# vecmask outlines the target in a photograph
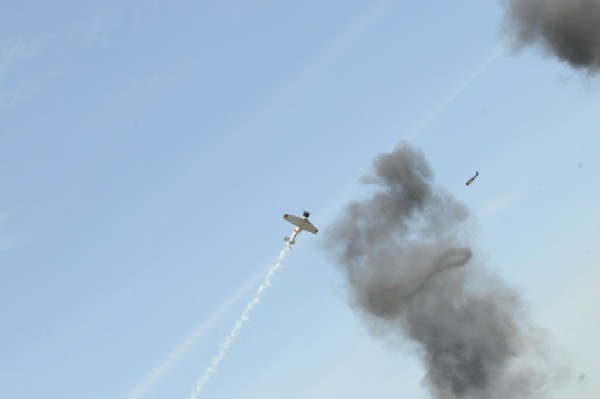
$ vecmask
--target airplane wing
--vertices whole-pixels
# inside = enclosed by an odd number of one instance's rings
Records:
[[[318,229],[310,222],[300,217],[295,216],[293,215],[285,214],[283,217],[284,219],[298,227],[302,230],[310,232],[314,234],[318,233]]]

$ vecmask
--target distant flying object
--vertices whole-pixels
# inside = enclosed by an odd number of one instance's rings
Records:
[[[476,170],[476,174],[472,177],[467,180],[466,185],[467,186],[468,186],[473,183],[473,182],[479,174],[478,170],[477,172]]]
[[[310,212],[305,210],[304,209],[302,218],[300,217],[288,214],[284,214],[283,218],[296,226],[293,230],[291,236],[284,237],[284,241],[290,246],[295,244],[295,240],[298,234],[302,231],[307,231],[316,234],[318,230],[309,220]]]

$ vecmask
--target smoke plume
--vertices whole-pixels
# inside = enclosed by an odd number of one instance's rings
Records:
[[[401,142],[391,153],[381,154],[376,158],[371,172],[362,179],[364,183],[373,186],[370,195],[365,199],[349,204],[333,227],[334,234],[327,236],[326,246],[347,276],[351,303],[362,315],[375,335],[395,339],[409,340],[415,343],[426,370],[425,383],[434,398],[486,399],[507,398],[517,399],[537,397],[543,385],[544,374],[534,371],[527,359],[531,343],[527,321],[516,293],[499,280],[476,265],[466,236],[468,213],[467,209],[442,188],[433,184],[433,172],[422,154]]]
[[[584,69],[589,73],[597,73],[600,69],[600,0],[502,0],[507,5],[506,22],[506,30],[513,40],[517,48],[532,44],[539,44],[547,51],[576,68]]]

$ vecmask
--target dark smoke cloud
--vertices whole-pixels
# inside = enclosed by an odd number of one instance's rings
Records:
[[[326,238],[326,248],[345,272],[349,283],[352,305],[361,312],[374,333],[385,336],[407,338],[416,343],[427,371],[425,382],[434,397],[446,399],[535,398],[544,382],[544,375],[531,369],[525,361],[530,343],[526,319],[517,295],[500,281],[473,264],[472,251],[466,243],[465,227],[468,216],[467,209],[442,188],[433,184],[433,172],[421,153],[402,142],[393,152],[380,155],[375,159],[372,171],[362,180],[374,189],[366,199],[349,204],[333,227],[333,233]]]
[[[506,29],[518,48],[531,44],[539,44],[550,53],[574,67],[584,69],[591,74],[600,71],[600,0],[502,0],[507,6],[506,23]]]

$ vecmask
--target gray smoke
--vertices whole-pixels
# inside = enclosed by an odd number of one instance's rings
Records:
[[[550,53],[574,67],[583,69],[590,73],[597,73],[600,69],[600,0],[502,0],[507,4],[506,29],[518,48],[531,44],[539,44]]]
[[[363,200],[349,204],[332,228],[334,233],[328,236],[325,246],[347,275],[352,305],[360,311],[374,334],[391,338],[400,337],[415,342],[427,371],[424,381],[435,398],[452,399],[533,398],[541,390],[544,375],[532,371],[525,360],[529,345],[527,323],[515,292],[474,264],[472,251],[466,243],[467,209],[442,188],[433,184],[433,173],[422,154],[401,142],[391,153],[381,154],[375,159],[372,171],[362,180],[373,187],[371,194]]]

